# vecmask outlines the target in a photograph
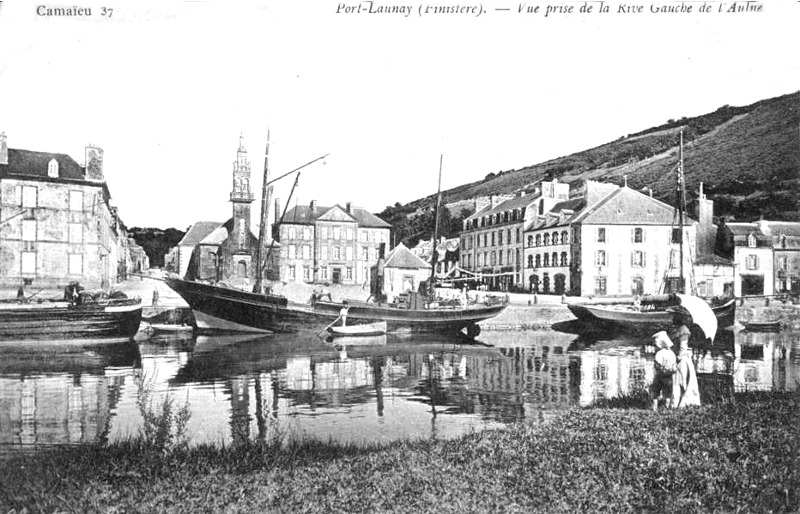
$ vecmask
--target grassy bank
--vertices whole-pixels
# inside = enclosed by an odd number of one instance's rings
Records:
[[[800,395],[748,393],[737,397],[736,403],[654,413],[645,409],[597,408],[571,411],[543,425],[516,425],[503,430],[473,434],[451,441],[402,442],[380,448],[360,449],[318,444],[291,446],[256,444],[226,449],[173,447],[165,450],[138,440],[105,448],[66,450],[6,461],[0,469],[0,510],[63,512],[121,511],[126,512],[287,512],[291,511],[406,512],[567,512],[590,511],[629,512],[651,511],[696,512],[796,512],[800,507],[800,429],[798,423]]]

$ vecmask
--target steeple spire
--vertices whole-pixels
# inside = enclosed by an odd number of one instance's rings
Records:
[[[246,153],[246,150],[244,146],[243,140],[244,140],[243,134],[241,131],[239,139],[240,141],[239,145],[238,152],[241,152]]]

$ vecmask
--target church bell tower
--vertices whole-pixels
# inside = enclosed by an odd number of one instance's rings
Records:
[[[250,254],[252,250],[249,246],[251,204],[253,200],[253,195],[250,189],[250,165],[243,142],[243,136],[240,135],[240,141],[236,160],[233,164],[233,187],[230,197],[233,208],[233,224],[230,234],[229,247],[232,254]]]

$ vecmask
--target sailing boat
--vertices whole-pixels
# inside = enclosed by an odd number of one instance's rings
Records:
[[[318,333],[321,326],[330,325],[338,318],[344,304],[330,301],[315,301],[308,303],[291,302],[285,297],[268,293],[262,294],[258,286],[251,292],[183,279],[172,275],[166,281],[192,308],[199,329],[244,332],[305,332]],[[370,324],[384,322],[388,333],[440,333],[461,334],[464,329],[469,337],[476,337],[480,331],[478,322],[496,316],[506,307],[505,303],[489,305],[472,305],[456,308],[438,307],[436,302],[423,302],[423,308],[410,308],[393,304],[348,300],[347,325]],[[270,203],[262,201],[262,210],[259,240],[259,249],[263,245],[266,232],[266,211]],[[255,253],[257,274],[262,273],[262,250]],[[265,157],[264,186],[289,174],[270,181],[268,177],[268,159]],[[260,286],[260,277],[256,276],[256,282]],[[437,263],[435,253],[432,267]],[[441,163],[440,159],[440,181],[441,185]],[[439,205],[437,201],[437,218]]]
[[[690,298],[697,298],[692,294],[686,295],[686,274],[684,268],[685,257],[684,250],[684,228],[686,216],[686,197],[683,161],[683,131],[680,135],[680,160],[677,172],[677,193],[676,214],[678,228],[679,258],[679,276],[670,279],[668,269],[661,286],[664,294],[648,295],[637,298],[599,300],[591,303],[573,304],[567,306],[579,320],[599,325],[603,327],[650,330],[672,327],[676,309],[689,303],[696,305]],[[720,328],[733,326],[735,314],[735,298],[729,298],[722,301],[712,300],[708,302]],[[694,281],[690,275],[690,287],[694,290]]]

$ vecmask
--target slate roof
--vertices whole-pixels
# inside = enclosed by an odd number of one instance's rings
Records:
[[[549,212],[550,216],[537,216],[525,229],[525,231],[534,230],[559,226],[567,226],[576,218],[580,215],[581,211],[586,207],[586,202],[585,198],[577,198],[557,203]],[[560,214],[561,210],[570,210],[574,212],[568,216],[562,221]]]
[[[500,203],[493,208],[490,206],[481,210],[465,219],[470,220],[477,218],[479,219],[487,215],[491,215],[508,211],[525,208],[530,205],[533,201],[541,196],[540,191],[532,194],[527,194],[523,196],[509,199]]]
[[[401,243],[390,251],[385,262],[384,266],[394,268],[413,269],[430,268],[430,264],[418,257],[402,243]]]
[[[312,210],[310,205],[296,206],[288,211],[283,218],[283,223],[288,224],[312,225],[322,216],[333,208],[339,208],[361,227],[366,228],[390,228],[391,225],[364,209],[353,206],[349,214],[346,209],[337,204],[331,207],[317,206]]]
[[[13,174],[43,177],[48,178],[48,163],[55,158],[59,165],[59,178],[78,180],[85,180],[85,170],[73,158],[66,154],[32,151],[8,148],[8,164],[4,165],[0,164],[0,175],[8,175]]]
[[[694,259],[694,263],[697,265],[706,265],[729,266],[733,266],[733,261],[717,255],[701,255]]]
[[[216,229],[222,225],[221,223],[217,222],[201,221],[193,224],[186,233],[178,244],[180,246],[194,246],[198,244]]]
[[[675,219],[675,208],[654,198],[624,186],[616,190],[585,210],[571,221],[587,224],[605,224],[609,225],[618,224],[626,225],[630,224],[643,225],[671,225]],[[687,216],[684,220],[684,225],[690,225],[694,222]]]

